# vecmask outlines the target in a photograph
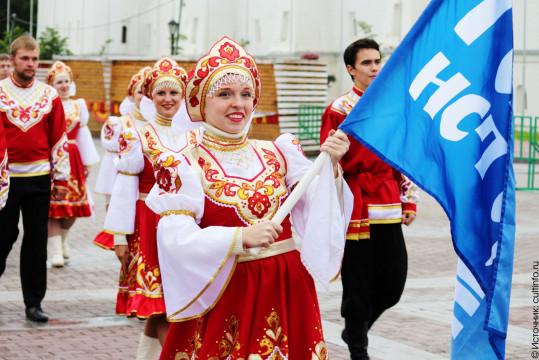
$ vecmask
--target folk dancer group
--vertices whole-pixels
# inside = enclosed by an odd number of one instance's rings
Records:
[[[360,304],[350,279],[359,276],[353,260],[361,252],[374,251],[357,249],[343,239],[358,240],[384,232],[369,224],[370,212],[389,203],[401,207],[399,189],[378,201],[370,192],[368,182],[377,176],[363,172],[384,173],[376,187],[412,189],[411,182],[365,155],[368,162],[353,162],[354,154],[345,155],[351,145],[347,135],[335,129],[348,112],[332,104],[323,118],[321,151],[329,153],[329,159],[281,224],[272,220],[312,164],[304,155],[298,140],[288,133],[271,142],[248,138],[252,116],[260,99],[262,86],[256,62],[237,42],[225,37],[215,44],[189,74],[172,59],[165,57],[134,75],[127,88],[127,96],[121,107],[122,117],[110,117],[102,128],[101,142],[107,153],[103,156],[95,191],[106,196],[107,213],[103,231],[93,240],[97,245],[114,250],[120,262],[116,314],[145,319],[136,359],[228,358],[233,359],[328,359],[314,283],[314,278],[326,283],[338,277],[344,255],[343,276],[343,315],[346,319],[345,341],[349,343],[352,359],[367,359],[366,332],[380,313],[355,315],[344,309]],[[40,305],[46,290],[46,261],[47,237],[52,266],[61,267],[70,254],[65,236],[77,217],[90,216],[94,210],[86,184],[90,165],[99,160],[87,127],[88,113],[84,100],[69,100],[73,77],[70,67],[57,61],[48,73],[46,86],[34,79],[40,49],[32,38],[25,37],[10,46],[14,75],[0,82],[0,209],[0,221],[10,240],[1,240],[0,274],[5,270],[5,260],[17,237],[19,210],[25,219],[21,264],[21,277],[27,317],[35,321],[49,320]],[[358,89],[348,95],[356,101],[367,86],[357,81],[356,59],[362,59],[362,47],[353,49],[350,73]],[[303,238],[301,254],[292,234],[292,222],[296,233]],[[33,105],[38,116],[30,116],[19,110]],[[416,214],[413,204],[404,214]],[[41,103],[29,104],[29,99],[39,99]],[[410,195],[404,203],[414,203]],[[398,251],[405,258],[405,248]],[[360,343],[351,347],[357,337]]]

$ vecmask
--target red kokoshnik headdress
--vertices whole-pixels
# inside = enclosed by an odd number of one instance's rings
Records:
[[[242,46],[227,37],[224,37],[210,49],[208,54],[199,59],[195,67],[193,77],[188,81],[186,92],[186,103],[188,113],[192,121],[196,122],[205,120],[204,109],[205,99],[208,92],[216,81],[228,74],[237,74],[247,77],[252,83],[254,87],[254,95],[253,104],[255,109],[260,99],[261,89],[261,82],[256,63],[253,57],[248,54]]]
[[[71,68],[61,61],[56,61],[48,72],[46,79],[46,83],[49,85],[52,85],[57,76],[62,75],[66,75],[69,77],[70,81],[73,81],[73,76]]]
[[[143,94],[153,100],[153,94],[161,87],[167,83],[173,87],[177,86],[182,93],[185,93],[186,85],[188,78],[187,72],[177,64],[177,62],[170,58],[165,56],[156,62],[151,70],[146,73],[142,88]]]
[[[138,71],[131,79],[128,85],[127,90],[127,96],[129,97],[133,97],[138,87],[141,86],[145,78],[146,73],[151,70],[151,67],[147,66]]]

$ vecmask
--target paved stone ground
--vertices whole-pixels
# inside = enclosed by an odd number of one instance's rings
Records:
[[[104,220],[103,197],[95,195],[97,213],[94,219],[78,219],[70,234],[72,257],[64,268],[48,268],[48,290],[42,306],[52,317],[47,325],[36,325],[25,320],[19,277],[19,256],[21,240],[17,241],[8,259],[6,272],[0,280],[0,359],[134,359],[139,335],[143,327],[143,322],[114,316],[116,287],[119,265],[113,252],[104,250],[92,244],[93,237],[99,232]],[[428,195],[422,194],[419,216],[414,224],[405,230],[409,256],[409,272],[405,291],[399,304],[382,315],[371,331],[369,349],[373,359],[449,359],[452,310],[457,259],[451,244],[448,221],[441,207]],[[517,192],[517,232],[509,330],[506,359],[531,359],[533,295],[531,291],[534,261],[539,261],[538,233],[539,193]],[[331,358],[335,360],[348,359],[348,352],[340,337],[343,322],[339,311],[341,286],[339,281],[331,285],[329,293],[319,292],[324,331]],[[525,185],[527,167],[525,164],[516,164],[517,186]],[[89,183],[93,186],[98,167],[94,166]]]

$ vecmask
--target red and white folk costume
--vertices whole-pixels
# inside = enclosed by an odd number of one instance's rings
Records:
[[[47,219],[50,202],[51,182],[54,189],[66,190],[70,172],[68,148],[64,111],[59,97],[55,89],[34,79],[26,87],[19,84],[11,77],[0,81],[0,119],[4,127],[4,134],[7,145],[10,186],[7,203],[0,213],[0,222],[2,226],[2,233],[1,237],[3,245],[0,250],[0,276],[4,271],[7,257],[19,234],[18,224],[21,211],[23,215],[23,243],[21,249],[21,280],[24,300],[26,308],[39,307],[46,292]]]
[[[198,132],[176,135],[171,132],[171,120],[158,114],[146,125],[137,128],[131,127],[124,128],[119,138],[120,146],[119,160],[117,165],[118,173],[115,181],[110,204],[105,222],[105,231],[114,234],[115,245],[129,245],[130,256],[127,273],[121,269],[116,313],[143,318],[166,313],[157,254],[156,230],[159,217],[146,206],[144,200],[155,183],[154,169],[159,168],[158,155],[164,152],[180,153],[198,145]],[[173,59],[165,57],[157,62],[151,71],[146,73],[143,91],[145,95],[151,96],[162,87],[177,87],[180,92],[184,93],[187,74]]]
[[[354,139],[350,139],[350,148],[341,160],[344,176],[354,195],[354,205],[351,222],[347,232],[347,238],[341,272],[343,288],[341,307],[341,315],[346,323],[343,335],[346,339],[352,358],[367,358],[368,331],[383,312],[397,303],[403,293],[407,272],[407,253],[401,225],[403,218],[410,220],[403,213],[415,214],[418,197],[415,185],[405,177],[385,163],[377,156]],[[355,85],[351,91],[335,100],[326,110],[322,117],[320,141],[326,140],[329,131],[338,128],[364,93]]]
[[[65,119],[61,101],[55,89],[34,79],[30,85],[24,87],[15,82],[13,75],[11,77],[0,81],[0,116],[4,126],[4,133],[8,148],[10,177],[25,177],[51,174],[55,187],[67,189],[67,185],[70,173],[67,137],[65,130]]]
[[[9,188],[9,172],[7,164],[8,160],[7,147],[4,135],[3,123],[4,122],[0,121],[0,211],[5,205],[7,200]]]
[[[109,204],[116,176],[118,172],[116,166],[120,146],[119,141],[119,136],[124,129],[131,128],[138,128],[146,124],[147,121],[140,112],[139,107],[135,105],[133,98],[142,85],[145,75],[151,68],[147,66],[138,71],[131,79],[127,88],[127,96],[120,108],[122,115],[121,117],[111,116],[105,122],[101,130],[101,145],[106,151],[101,163],[95,186],[95,192],[104,195],[106,204]],[[98,234],[93,243],[106,249],[114,249],[114,239],[113,234],[103,231]]]
[[[92,215],[92,206],[86,186],[86,179],[84,173],[84,167],[91,165],[99,161],[99,157],[95,148],[91,134],[88,126],[89,115],[86,103],[84,99],[72,100],[68,98],[63,98],[62,103],[66,120],[66,125],[68,148],[70,167],[70,175],[67,186],[68,190],[64,200],[58,202],[51,194],[51,202],[49,210],[49,217],[54,218],[69,218],[88,217]],[[56,61],[52,66],[48,73],[46,80],[47,84],[52,86],[55,80],[66,76],[72,83],[73,77],[71,68],[60,61]]]
[[[320,191],[323,180],[314,183],[291,212],[297,233],[304,237],[303,248],[310,249],[315,241],[319,252],[314,262],[300,255],[295,248],[289,216],[282,224],[284,230],[274,244],[255,255],[243,250],[242,228],[266,220],[270,220],[312,163],[304,155],[298,141],[290,134],[281,135],[275,142],[247,139],[248,124],[240,134],[228,134],[204,122],[204,132],[201,145],[182,156],[163,154],[162,161],[168,160],[160,170],[162,180],[153,188],[146,202],[161,218],[158,229],[159,258],[170,326],[160,359],[328,359],[327,350],[323,337],[318,303],[313,279],[308,271],[317,267],[316,260],[327,265],[328,279],[338,275],[344,242],[345,223],[337,196],[339,185],[343,186],[342,177],[334,181],[332,167],[328,164],[325,193]],[[254,89],[254,106],[260,98],[260,80],[254,60],[240,45],[224,37],[196,65],[194,76],[188,84],[186,94],[189,114],[194,121],[205,120],[204,105],[207,94],[222,86],[240,81]],[[330,236],[320,240],[307,234],[314,214],[323,215],[317,218],[318,225],[332,230],[333,242],[329,242]],[[314,207],[314,202],[323,198],[319,193],[334,194],[333,201],[326,201],[325,206]],[[331,209],[331,216],[326,216],[313,209]],[[322,261],[331,254],[335,255],[326,262]]]
[[[415,213],[418,200],[418,191],[416,186],[407,178],[392,168],[353,138],[351,140],[350,148],[341,161],[345,179],[354,194],[354,208],[351,221],[347,233],[347,240],[369,239],[369,224],[401,224],[403,213]],[[352,90],[333,101],[331,105],[327,108],[322,117],[321,136],[321,144],[326,139],[329,131],[338,128],[363,94],[362,90],[355,86]]]

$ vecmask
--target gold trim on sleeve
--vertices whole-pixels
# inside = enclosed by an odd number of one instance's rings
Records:
[[[190,216],[194,218],[196,218],[196,214],[194,212],[186,210],[168,210],[160,214],[161,218],[171,215],[185,215]]]
[[[138,174],[131,173],[120,171],[117,172],[120,174],[122,174],[128,176],[138,176]]]

